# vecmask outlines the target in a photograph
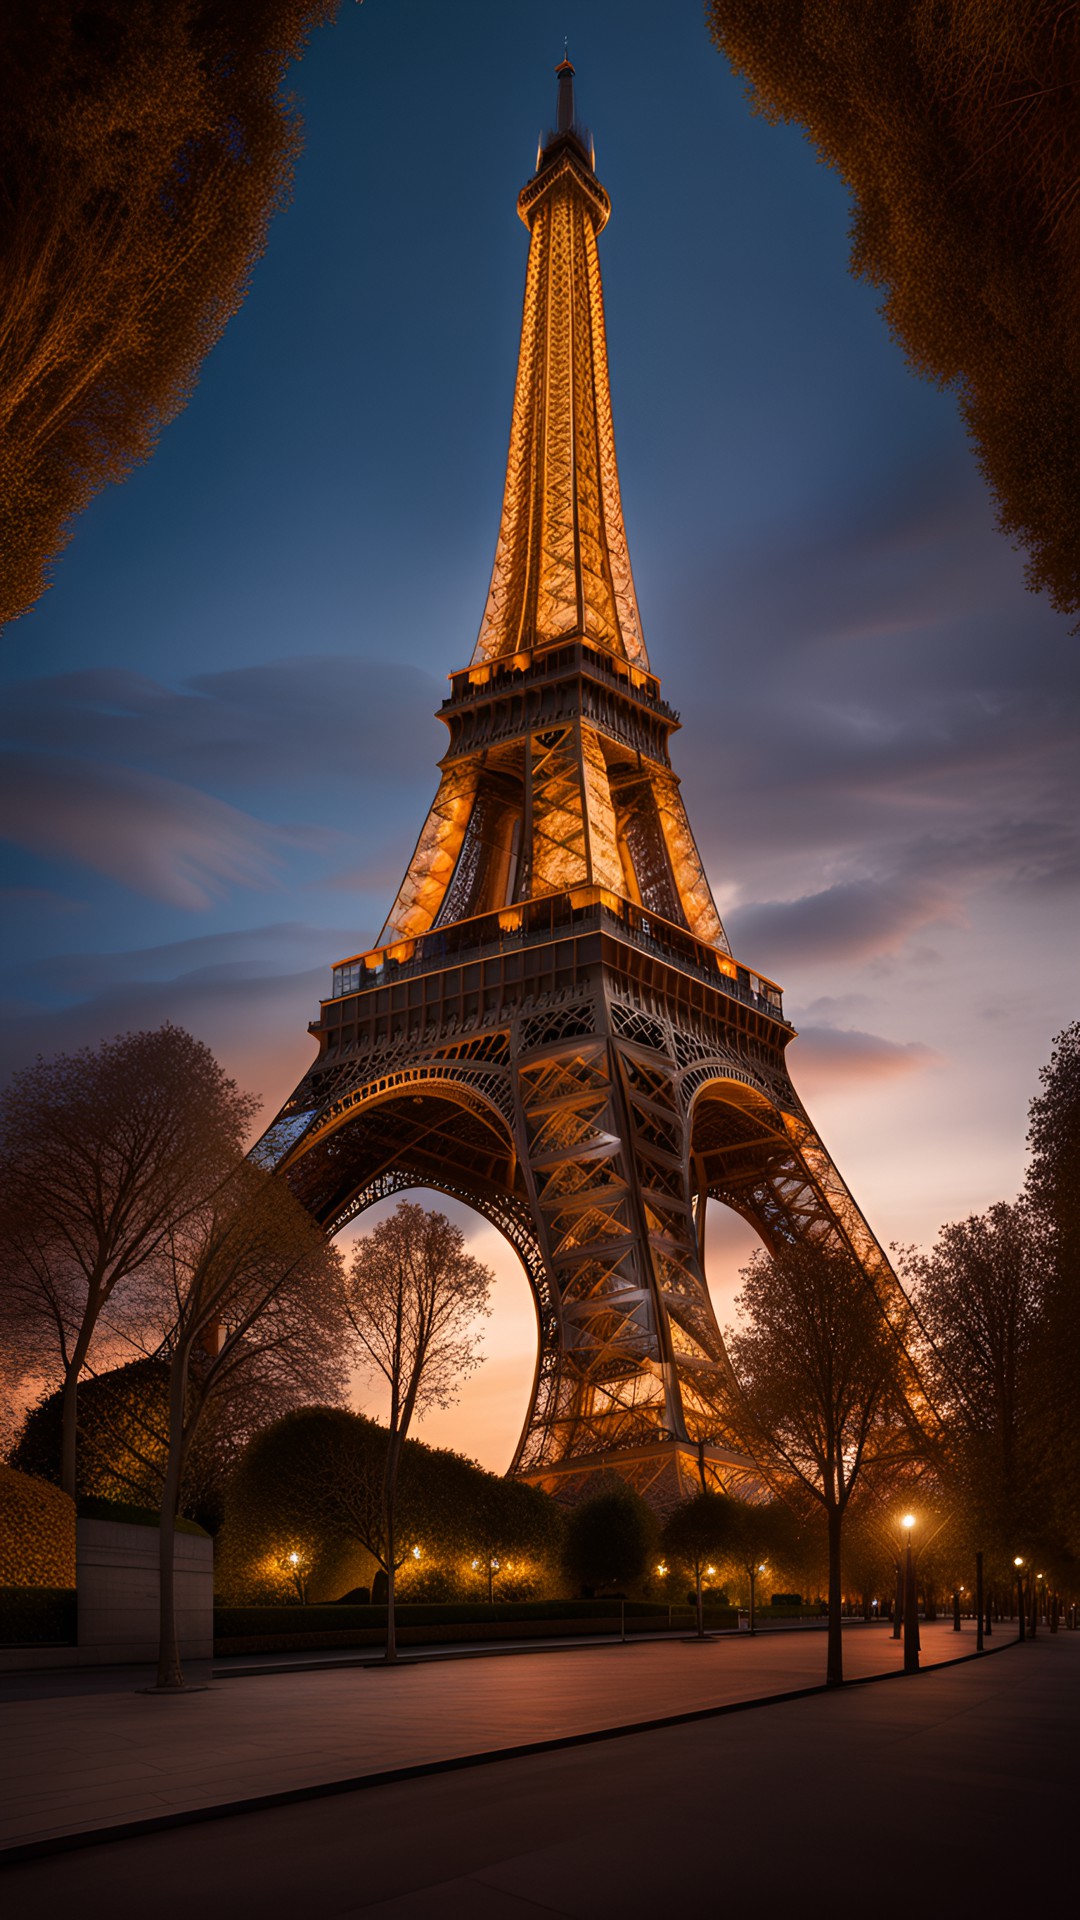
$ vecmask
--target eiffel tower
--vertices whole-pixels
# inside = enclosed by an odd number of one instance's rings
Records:
[[[704,1280],[704,1224],[710,1197],[746,1216],[767,1246],[808,1236],[840,1241],[854,1252],[887,1308],[897,1288],[887,1262],[818,1137],[786,1071],[785,1050],[793,1035],[777,984],[732,957],[668,755],[677,720],[648,665],[624,530],[614,445],[597,240],[611,209],[574,103],[574,67],[558,66],[557,116],[517,208],[531,235],[504,501],[490,590],[471,664],[453,674],[439,714],[450,734],[436,796],[376,947],[340,962],[314,1024],[319,1055],[256,1149],[332,1235],[381,1198],[414,1187],[455,1195],[497,1226],[516,1250],[531,1284],[538,1317],[538,1359],[529,1409],[511,1471],[572,1500],[598,1471],[615,1469],[658,1506],[748,1472],[727,1425],[734,1380]]]

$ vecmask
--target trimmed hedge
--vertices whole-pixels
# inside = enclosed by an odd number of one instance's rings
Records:
[[[156,1528],[160,1528],[160,1514],[158,1510],[96,1496],[81,1496],[77,1503],[78,1517],[118,1522]],[[201,1537],[209,1537],[205,1529],[193,1521],[179,1516],[174,1523],[174,1531]]]
[[[398,1625],[438,1625],[548,1619],[586,1620],[620,1613],[618,1599],[596,1599],[446,1604],[399,1602],[394,1609]],[[293,1631],[342,1630],[347,1627],[386,1626],[386,1606],[331,1603],[303,1607],[295,1605],[235,1607],[215,1607],[215,1625],[218,1632],[252,1633],[265,1629],[277,1633]],[[667,1617],[667,1605],[626,1600],[626,1617]]]
[[[142,1359],[78,1382],[78,1446],[76,1462],[76,1492],[152,1506],[161,1498],[168,1439],[168,1365],[158,1359]],[[63,1390],[58,1387],[28,1412],[11,1457],[16,1468],[57,1484],[61,1477]]]
[[[0,1587],[61,1590],[75,1586],[75,1505],[67,1495],[47,1481],[5,1465],[0,1465]]]
[[[395,1610],[399,1638],[406,1644],[528,1637],[579,1631],[617,1631],[620,1623],[620,1602],[610,1599],[592,1600],[449,1605],[401,1604]],[[217,1607],[214,1614],[215,1653],[247,1653],[372,1645],[380,1643],[386,1631],[386,1607],[332,1604],[315,1606]],[[665,1604],[627,1601],[624,1614],[629,1628],[661,1627],[667,1624],[670,1611]],[[711,1631],[738,1626],[736,1609],[706,1609],[705,1624]],[[673,1627],[685,1632],[694,1622],[692,1609],[672,1608]]]
[[[229,1484],[216,1561],[216,1590],[220,1600],[234,1606],[289,1605],[296,1596],[286,1556],[295,1550],[306,1564],[306,1592],[321,1605],[353,1588],[370,1585],[377,1573],[373,1557],[356,1542],[331,1494],[342,1475],[381,1480],[387,1432],[367,1417],[330,1406],[296,1410],[254,1436]],[[557,1550],[564,1519],[554,1499],[523,1482],[492,1474],[460,1456],[409,1438],[403,1449],[397,1520],[398,1538],[422,1549],[417,1560],[411,1554],[397,1576],[399,1600],[435,1605],[479,1599],[488,1584],[480,1568],[493,1556],[500,1561],[500,1597],[522,1599],[560,1590]]]
[[[74,1588],[4,1587],[0,1589],[0,1645],[11,1646],[52,1644],[73,1645],[76,1641],[76,1594]]]

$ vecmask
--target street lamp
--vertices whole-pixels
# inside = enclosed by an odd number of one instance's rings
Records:
[[[916,1521],[914,1514],[905,1514],[901,1522],[905,1535],[903,1627],[904,1649],[904,1673],[919,1672],[920,1639],[919,1634],[915,1573],[912,1549],[912,1534]]]
[[[1015,1556],[1013,1563],[1016,1570],[1016,1574],[1018,1601],[1018,1640],[1022,1642],[1025,1638],[1024,1601],[1023,1568],[1024,1562],[1022,1556]]]
[[[474,1558],[471,1563],[472,1571],[479,1571],[483,1568],[486,1573],[488,1585],[488,1597],[489,1605],[493,1604],[493,1584],[494,1574],[498,1572],[500,1567],[500,1562],[498,1558],[491,1556],[482,1562],[480,1558]]]
[[[748,1570],[749,1584],[749,1618],[748,1627],[751,1634],[756,1633],[755,1593],[757,1575],[766,1572],[766,1563],[759,1563],[755,1566],[752,1562]]]
[[[279,1562],[287,1572],[295,1588],[301,1605],[307,1605],[307,1580],[308,1564],[303,1554],[295,1549],[286,1553],[283,1563]]]

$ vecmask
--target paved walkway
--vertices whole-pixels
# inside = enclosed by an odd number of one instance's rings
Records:
[[[17,1920],[49,1920],[66,1911],[118,1920],[244,1920],[250,1915],[326,1920],[650,1920],[673,1913],[795,1915],[801,1920],[834,1920],[838,1913],[902,1920],[924,1911],[964,1920],[991,1913],[1057,1910],[1074,1879],[1076,1747],[1080,1713],[1080,1634],[1058,1634],[995,1657],[884,1685],[833,1692],[735,1715],[253,1813],[13,1865],[0,1874],[0,1897]]]
[[[0,1708],[1,1848],[258,1798],[653,1720],[816,1685],[824,1680],[825,1636],[793,1634],[690,1642],[617,1645],[377,1669],[361,1668],[234,1679],[179,1697],[146,1696],[129,1690],[17,1699]],[[884,1627],[845,1632],[845,1667],[850,1679],[893,1670],[902,1663],[902,1648]],[[974,1632],[939,1624],[922,1629],[926,1664],[974,1651]]]

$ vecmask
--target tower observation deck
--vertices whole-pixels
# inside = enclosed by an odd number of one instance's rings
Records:
[[[766,1243],[821,1236],[851,1248],[889,1314],[901,1301],[888,1263],[817,1136],[786,1071],[785,1050],[793,1035],[777,984],[733,957],[695,842],[669,752],[678,721],[649,666],[631,570],[615,457],[598,241],[611,209],[574,103],[574,68],[559,64],[556,119],[517,207],[531,235],[503,506],[490,587],[471,663],[453,672],[439,716],[449,731],[436,794],[377,944],[338,963],[313,1031],[319,1055],[256,1149],[332,1234],[388,1193],[426,1186],[463,1199],[492,1221],[515,1247],[531,1285],[538,1318],[538,1369],[512,1471],[575,1499],[598,1469],[614,1468],[661,1507],[699,1486],[736,1480],[750,1469],[729,1431],[734,1381],[704,1279],[704,1222],[710,1196],[747,1216]]]

